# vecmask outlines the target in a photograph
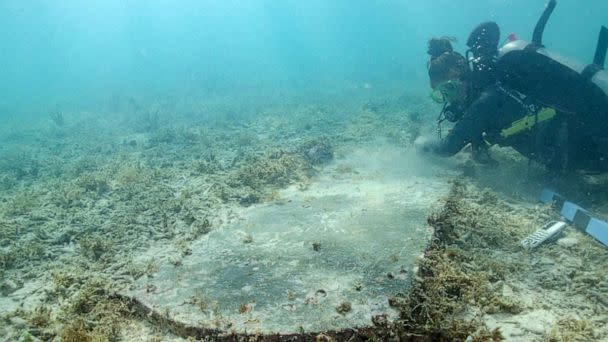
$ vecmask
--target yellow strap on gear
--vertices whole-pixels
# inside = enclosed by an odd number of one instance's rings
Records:
[[[550,120],[556,115],[556,111],[552,108],[544,108],[536,115],[528,115],[520,119],[513,122],[510,127],[506,128],[501,131],[501,137],[506,138],[519,133],[523,131],[531,129],[535,124]]]

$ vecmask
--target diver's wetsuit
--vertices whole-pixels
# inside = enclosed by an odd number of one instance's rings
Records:
[[[528,129],[521,130],[515,134],[505,136],[502,131],[512,126],[514,122],[527,116],[534,119],[537,112],[531,105],[539,106],[539,103],[532,103],[521,94],[501,84],[497,83],[485,88],[481,93],[466,109],[462,117],[454,126],[447,136],[434,149],[436,153],[447,156],[454,155],[470,142],[473,147],[481,147],[490,144],[497,144],[503,146],[510,146],[526,157],[539,162],[556,171],[563,171],[569,169],[608,170],[608,142],[604,136],[596,133],[601,130],[594,129],[594,134],[586,134],[585,126],[589,125],[584,116],[577,118],[572,115],[558,112],[549,120],[537,122]],[[597,126],[607,126],[605,121]]]
[[[608,49],[608,28],[602,27],[593,64],[580,68],[545,49],[542,43],[543,32],[557,2],[550,0],[535,27],[531,43],[515,39],[498,49],[500,30],[495,22],[482,23],[470,34],[467,44],[473,57],[466,59],[472,63],[472,73],[468,79],[469,84],[468,99],[461,117],[447,137],[439,145],[429,146],[441,155],[453,155],[469,143],[477,150],[491,144],[513,147],[523,155],[544,164],[549,168],[558,171],[580,169],[592,171],[608,171],[608,75],[603,69]],[[447,115],[447,109],[459,107],[451,104],[444,108],[442,119],[456,118],[460,115]]]
[[[527,110],[519,103],[500,90],[498,86],[491,86],[485,91],[466,109],[464,114],[435,150],[439,155],[450,156],[456,154],[464,147],[470,143],[475,146],[481,146],[485,143],[483,134],[491,132],[495,133],[515,120],[526,115]],[[502,111],[507,115],[500,115]]]

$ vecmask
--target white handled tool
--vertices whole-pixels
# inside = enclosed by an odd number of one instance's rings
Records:
[[[536,231],[532,234],[521,241],[522,247],[529,250],[537,247],[545,242],[549,242],[555,240],[557,237],[567,225],[564,221],[551,221]]]

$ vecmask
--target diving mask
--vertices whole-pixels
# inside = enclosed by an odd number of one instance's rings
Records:
[[[451,102],[458,98],[461,89],[463,85],[462,81],[456,80],[449,80],[436,86],[431,93],[431,97],[434,101],[438,103],[442,103]]]

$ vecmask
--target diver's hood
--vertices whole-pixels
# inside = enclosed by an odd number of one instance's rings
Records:
[[[467,41],[467,45],[475,58],[481,58],[490,59],[495,56],[497,51],[500,37],[500,30],[498,25],[494,22],[485,22],[477,26],[470,34]]]

